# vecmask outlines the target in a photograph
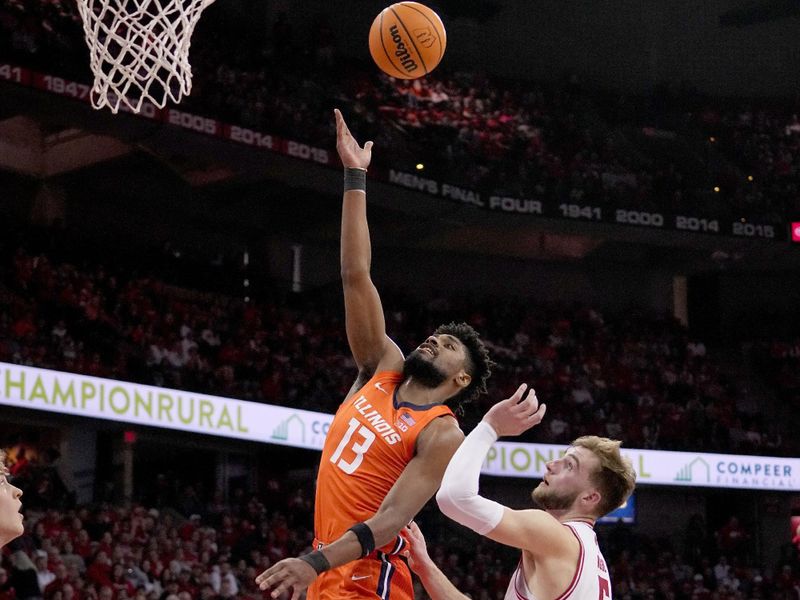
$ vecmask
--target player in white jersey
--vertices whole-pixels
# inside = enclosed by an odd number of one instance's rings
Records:
[[[635,483],[635,474],[629,460],[620,455],[620,442],[594,436],[584,436],[574,441],[563,456],[547,463],[543,480],[531,494],[540,509],[514,510],[478,495],[478,484],[481,466],[490,448],[500,436],[517,435],[542,421],[546,408],[544,404],[540,406],[533,390],[525,394],[526,386],[522,385],[512,397],[498,403],[489,410],[482,421],[467,437],[450,461],[437,496],[439,507],[445,515],[495,541],[520,549],[523,553],[505,595],[506,600],[611,600],[611,583],[606,563],[599,548],[593,528],[595,521],[623,504],[633,490]],[[427,556],[424,540],[414,524],[409,527],[411,547],[408,553],[411,567],[420,577],[426,590],[433,600],[447,600],[468,598],[457,590]]]

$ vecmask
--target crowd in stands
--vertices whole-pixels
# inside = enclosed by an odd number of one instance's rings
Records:
[[[745,344],[745,352],[755,372],[774,394],[777,401],[778,411],[774,418],[780,419],[785,425],[787,431],[796,431],[800,424],[800,338],[785,335],[781,336],[776,334],[773,338]]]
[[[719,146],[718,153],[731,160],[725,169],[720,169],[719,184],[735,206],[744,212],[752,213],[755,208],[765,214],[800,214],[800,121],[798,117],[800,105],[793,106],[791,112],[785,108],[766,105],[754,106],[741,102],[732,105],[708,106],[694,115],[698,129],[707,135],[711,146]]]
[[[345,106],[353,130],[386,151],[375,153],[376,164],[408,171],[420,162],[426,165],[426,176],[475,189],[522,197],[655,211],[681,211],[695,216],[755,218],[761,222],[782,223],[787,215],[799,211],[800,131],[796,105],[737,104],[683,91],[657,90],[649,97],[610,95],[584,89],[573,78],[561,86],[502,80],[472,72],[439,70],[414,82],[398,81],[378,73],[376,67],[338,56],[335,27],[324,17],[313,19],[310,31],[297,32],[283,13],[268,36],[251,22],[232,37],[220,18],[202,19],[192,43],[193,93],[183,104],[187,110],[329,148],[334,141],[330,106]],[[86,52],[75,4],[64,0],[12,1],[0,8],[0,52],[32,66],[88,80]],[[662,147],[656,148],[648,138],[657,138]]]
[[[265,482],[269,493],[258,495],[236,490],[226,502],[218,494],[205,500],[191,515],[170,506],[134,503],[129,507],[107,503],[63,509],[26,509],[26,534],[3,550],[0,566],[0,598],[6,600],[225,600],[235,598],[260,600],[263,596],[254,583],[255,575],[281,559],[308,551],[312,542],[310,482],[288,484],[283,476]],[[800,565],[796,549],[787,545],[776,565],[763,565],[753,554],[750,533],[734,514],[718,528],[708,526],[698,514],[687,523],[683,534],[664,539],[647,537],[625,524],[597,526],[598,537],[611,571],[614,597],[624,600],[796,600],[800,592]],[[424,531],[430,555],[459,589],[477,600],[501,600],[518,557],[515,551],[480,537],[448,521],[430,504],[417,519]],[[428,598],[417,580],[415,598]],[[175,507],[182,504],[180,496],[191,487],[178,490]]]
[[[58,470],[58,462],[61,454],[54,445],[33,444],[14,439],[6,426],[3,436],[7,446],[2,448],[5,453],[9,474],[20,488],[25,490],[25,505],[29,510],[37,511],[52,508],[62,509],[72,504],[74,498],[63,481]]]
[[[207,507],[202,514],[184,515],[171,508],[144,508],[140,504],[128,509],[107,504],[66,510],[27,511],[26,536],[9,546],[0,571],[0,596],[5,600],[124,600],[128,599],[173,600],[262,599],[262,594],[254,583],[256,575],[276,561],[299,552],[310,545],[313,535],[310,530],[310,504],[302,489],[290,494],[272,494],[266,498],[242,497],[241,502]]]
[[[749,350],[754,363],[767,380],[777,391],[780,401],[795,410],[800,409],[800,338],[789,338],[787,339],[775,339],[756,343]]]
[[[137,273],[88,257],[72,260],[11,245],[0,266],[5,284],[0,289],[0,360],[15,363],[332,413],[355,378],[355,367],[346,342],[339,286],[294,295],[266,295],[248,302],[225,294],[178,286],[141,270]],[[547,306],[529,301],[436,297],[425,303],[411,299],[402,292],[389,290],[384,295],[388,334],[409,352],[441,323],[465,319],[482,334],[496,362],[488,396],[464,413],[464,427],[469,430],[492,403],[512,393],[520,382],[531,382],[550,406],[547,422],[527,435],[530,440],[563,444],[585,433],[624,439],[628,447],[783,455],[794,450],[793,438],[766,428],[759,415],[741,411],[736,389],[703,345],[670,316],[638,314],[605,315],[588,306]]]

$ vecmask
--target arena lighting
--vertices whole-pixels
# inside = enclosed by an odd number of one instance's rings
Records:
[[[716,138],[713,136],[712,135],[709,139],[709,140],[711,143],[715,143],[716,142]]]
[[[754,179],[752,175],[750,175],[747,177],[748,181],[752,182]]]
[[[800,243],[800,221],[796,221],[791,223],[791,236],[792,242],[796,243]]]
[[[423,170],[424,168],[424,164],[420,163],[416,164],[416,169],[419,170]]]
[[[720,188],[717,186],[716,185],[713,189],[715,193],[719,193],[720,192]]]

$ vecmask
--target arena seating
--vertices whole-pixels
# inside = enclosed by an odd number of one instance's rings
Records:
[[[206,499],[198,513],[183,514],[172,506],[135,504],[129,508],[105,504],[68,509],[28,510],[26,535],[5,550],[0,571],[0,597],[10,600],[92,600],[215,600],[233,598],[258,599],[262,597],[252,581],[259,572],[280,559],[309,550],[313,535],[310,528],[312,503],[307,484],[289,488],[277,478],[266,483],[271,493],[260,498],[237,491],[227,505],[218,497]],[[614,597],[627,600],[708,599],[734,600],[744,598],[782,599],[795,597],[800,587],[797,551],[789,547],[776,566],[759,565],[748,551],[748,530],[735,516],[716,531],[710,531],[698,515],[686,524],[681,548],[668,540],[647,538],[624,525],[598,526],[598,536],[611,569]],[[431,556],[455,585],[474,599],[501,600],[518,557],[512,550],[493,543],[455,525],[429,505],[419,517]],[[417,581],[415,598],[427,598]],[[178,491],[175,505],[181,505],[181,495],[190,486]]]

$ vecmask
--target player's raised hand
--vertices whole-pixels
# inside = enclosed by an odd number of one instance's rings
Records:
[[[337,150],[344,167],[353,167],[366,169],[369,165],[371,160],[371,150],[374,142],[369,141],[365,143],[362,149],[350,132],[339,109],[334,109],[336,123],[337,137]]]
[[[280,561],[256,577],[255,581],[262,591],[271,590],[270,594],[271,598],[277,598],[282,594],[290,589],[292,590],[291,600],[299,600],[302,592],[316,579],[317,573],[311,565],[303,560],[296,558],[288,558]]]
[[[527,384],[522,384],[511,397],[497,403],[487,412],[483,419],[497,432],[498,436],[515,436],[540,423],[546,413],[546,404],[539,404],[534,388],[528,389]]]

